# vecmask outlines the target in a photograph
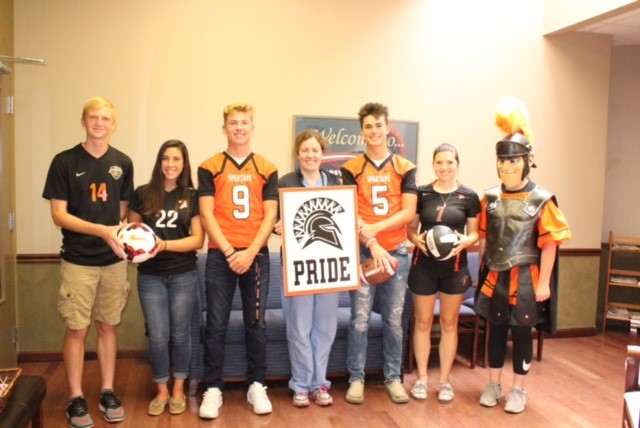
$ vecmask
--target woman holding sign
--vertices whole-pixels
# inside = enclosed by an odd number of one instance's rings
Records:
[[[293,405],[297,407],[307,407],[312,399],[317,405],[324,406],[332,405],[333,400],[329,392],[331,383],[326,378],[326,374],[330,351],[336,334],[338,313],[339,293],[335,292],[289,297],[283,297],[283,306],[292,374],[288,384],[293,393]],[[279,188],[302,187],[319,187],[340,185],[339,177],[320,168],[323,154],[326,148],[326,143],[322,135],[315,130],[308,129],[301,132],[295,139],[294,152],[300,167],[279,179]],[[275,233],[282,234],[282,222],[278,221],[275,226]]]

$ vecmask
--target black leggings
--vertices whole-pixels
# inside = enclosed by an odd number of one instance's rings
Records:
[[[496,324],[490,321],[489,352],[489,364],[490,368],[498,369],[503,367],[506,353],[509,329],[511,331],[513,346],[512,356],[514,373],[521,375],[525,375],[528,373],[533,353],[533,340],[531,327],[517,326],[512,326],[505,324]]]

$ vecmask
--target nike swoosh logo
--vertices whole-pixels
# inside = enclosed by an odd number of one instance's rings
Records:
[[[531,366],[531,362],[527,363],[526,361],[523,361],[523,368],[525,371],[529,371],[529,370]]]
[[[79,172],[81,173],[76,172],[76,177],[79,177],[85,174],[86,172],[86,171],[84,172]]]
[[[130,239],[133,241],[138,240],[145,241],[149,239],[146,236],[132,235],[131,234]]]

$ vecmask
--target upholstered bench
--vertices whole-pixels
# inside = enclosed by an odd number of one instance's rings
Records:
[[[5,407],[0,416],[0,428],[16,428],[27,427],[30,421],[32,428],[43,428],[43,418],[42,405],[46,392],[46,384],[44,378],[40,376],[22,375],[17,380],[13,390]]]
[[[286,326],[282,311],[283,273],[279,252],[270,252],[270,282],[267,297],[265,320],[267,327],[267,379],[289,379],[291,371],[286,334]],[[240,293],[236,289],[226,337],[225,360],[223,375],[225,381],[244,381],[247,366]],[[204,372],[204,326],[206,322],[206,293],[204,280],[206,260],[206,253],[200,253],[198,257],[198,276],[199,290],[197,308],[193,315],[191,332],[192,350],[189,391],[190,395],[194,395]],[[331,350],[327,370],[330,377],[340,377],[348,375],[346,362],[347,358],[347,338],[351,312],[350,305],[350,297],[348,292],[341,292],[338,313],[338,325],[335,339]],[[381,306],[380,293],[376,293],[368,334],[367,355],[364,369],[367,374],[380,374],[383,369],[383,326],[379,310]],[[402,322],[403,328],[403,349],[406,349],[409,319],[413,311],[411,294],[407,288]],[[402,364],[405,371],[408,365]]]

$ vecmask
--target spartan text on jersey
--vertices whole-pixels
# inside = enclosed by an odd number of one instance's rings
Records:
[[[391,182],[391,177],[387,175],[383,176],[367,176],[367,182],[371,183],[373,182],[377,183],[384,182]]]
[[[250,182],[252,179],[252,175],[250,174],[229,174],[227,179],[231,182]]]

